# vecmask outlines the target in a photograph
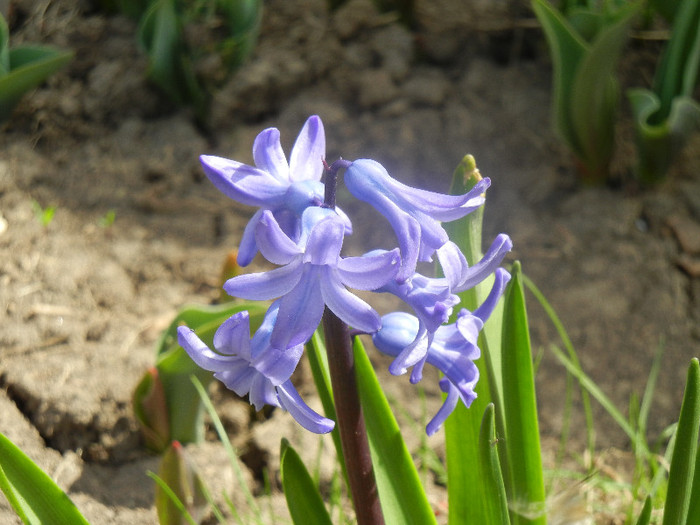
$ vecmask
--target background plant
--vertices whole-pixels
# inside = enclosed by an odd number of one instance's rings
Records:
[[[51,75],[66,65],[71,59],[74,54],[70,51],[65,51],[46,46],[28,45],[10,47],[10,39],[9,28],[3,14],[0,12],[0,124],[8,119],[16,105],[25,94],[40,85]]]
[[[553,120],[555,130],[574,155],[580,176],[586,182],[599,183],[609,179],[609,168],[614,150],[614,133],[619,101],[619,87],[615,70],[624,46],[628,38],[632,19],[639,9],[638,2],[565,2],[563,10],[558,10],[546,0],[533,0],[533,8],[547,39],[553,64]]]
[[[700,3],[693,0],[680,0],[666,4],[657,2],[653,5],[672,22],[671,35],[658,64],[651,89],[632,89],[626,92],[633,111],[638,153],[636,175],[643,184],[653,184],[664,178],[676,155],[691,135],[700,129],[700,105],[693,97],[700,69]]]

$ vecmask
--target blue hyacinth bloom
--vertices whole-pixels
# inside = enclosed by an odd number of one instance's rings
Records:
[[[226,292],[232,296],[250,300],[265,300],[279,298],[279,316],[271,337],[271,345],[276,348],[286,348],[307,342],[319,325],[326,305],[339,319],[356,329],[370,333],[377,331],[381,325],[380,317],[371,306],[347,290],[347,287],[360,290],[375,290],[395,278],[400,259],[398,250],[367,257],[340,257],[344,234],[344,223],[334,210],[311,206],[302,213],[300,238],[296,243],[284,232],[270,211],[264,211],[256,230],[259,248],[266,259],[282,266],[266,272],[241,275],[228,280],[224,285]]]
[[[334,426],[334,422],[314,412],[301,398],[289,378],[296,367],[303,351],[303,345],[298,345],[281,351],[270,346],[270,335],[278,315],[278,306],[273,305],[267,313],[263,324],[250,340],[249,317],[246,311],[235,314],[221,325],[215,334],[213,342],[216,352],[211,350],[190,328],[183,326],[178,328],[178,341],[195,363],[203,369],[214,372],[214,377],[221,381],[225,386],[240,396],[248,395],[250,403],[259,411],[266,405],[276,406],[288,411],[302,426],[310,431],[321,434],[331,431]]]
[[[437,254],[446,276],[453,284],[457,284],[454,280],[461,272],[461,266],[466,265],[466,261],[440,224],[461,218],[481,206],[485,199],[483,194],[490,184],[490,179],[486,178],[480,181],[466,194],[455,196],[437,193],[410,187],[392,178],[381,164],[371,159],[360,159],[352,162],[345,172],[344,181],[350,192],[357,198],[369,203],[389,221],[397,237],[402,259],[402,266],[396,278],[400,281],[405,281],[413,275],[418,261],[431,261],[433,254]]]
[[[454,409],[460,399],[467,408],[476,397],[474,389],[479,377],[479,371],[474,362],[481,354],[477,343],[479,332],[495,307],[510,277],[506,270],[500,268],[495,271],[495,280],[491,292],[482,305],[473,312],[463,309],[459,312],[455,323],[441,326],[435,331],[423,361],[416,365],[411,376],[411,382],[415,383],[421,380],[423,362],[431,364],[442,372],[445,376],[440,382],[440,387],[447,395],[445,402],[426,428],[428,435],[435,433]],[[419,318],[405,312],[393,312],[382,317],[382,328],[372,336],[375,348],[388,355],[397,357],[410,345],[414,342],[420,328]]]
[[[322,121],[318,116],[311,116],[305,123],[292,149],[288,163],[280,142],[280,134],[277,128],[264,129],[256,138],[253,147],[254,166],[221,157],[202,155],[200,161],[208,178],[221,192],[239,203],[260,208],[253,216],[244,231],[238,251],[238,264],[245,267],[252,261],[258,250],[255,232],[263,210],[270,210],[285,233],[293,239],[298,237],[300,216],[307,207],[322,204],[324,200],[324,186],[321,180],[324,168],[322,162],[325,156],[325,136]],[[347,233],[351,232],[351,223],[341,210],[337,211],[344,222]]]

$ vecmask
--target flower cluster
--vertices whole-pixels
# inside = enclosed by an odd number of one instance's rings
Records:
[[[390,367],[391,374],[404,374],[412,367],[411,382],[419,382],[426,361],[445,374],[439,385],[447,395],[445,403],[426,428],[430,435],[437,430],[461,399],[467,407],[476,396],[474,390],[479,371],[472,361],[481,355],[476,339],[511,276],[498,266],[512,245],[508,235],[498,235],[481,261],[470,267],[461,251],[449,238],[440,222],[458,220],[482,205],[490,180],[484,179],[465,195],[451,196],[409,187],[392,178],[381,164],[365,158],[341,164],[345,168],[344,183],[353,196],[370,204],[386,218],[396,234],[398,247],[392,250],[374,250],[357,257],[341,255],[344,238],[352,233],[352,225],[347,215],[326,200],[327,189],[321,179],[324,171],[325,137],[321,119],[314,115],[307,120],[292,149],[288,163],[281,147],[278,130],[272,127],[258,134],[253,147],[254,166],[213,156],[200,157],[206,174],[219,190],[238,202],[258,208],[244,231],[239,250],[239,264],[246,267],[258,253],[278,267],[270,271],[235,276],[223,285],[228,295],[251,300],[274,300],[252,339],[246,312],[234,315],[217,330],[212,351],[187,327],[178,328],[179,342],[197,364],[210,371],[231,390],[248,399],[258,410],[267,404],[286,409],[304,428],[317,433],[329,432],[335,424],[311,410],[300,397],[290,379],[302,355],[304,346],[320,323],[326,307],[356,331],[370,334],[378,350],[395,358]],[[460,299],[456,294],[474,286],[494,273],[495,280],[486,302],[472,313],[462,308],[453,324],[447,324]],[[397,311],[382,317],[366,302],[347,288],[395,295],[407,304],[415,315]],[[444,278],[427,277],[417,272],[418,261],[431,261],[436,254]]]

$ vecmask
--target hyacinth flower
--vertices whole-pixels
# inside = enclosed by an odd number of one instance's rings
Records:
[[[458,314],[455,323],[441,326],[436,330],[426,354],[425,361],[434,366],[446,376],[440,380],[440,387],[447,396],[442,406],[426,427],[427,434],[432,435],[437,431],[454,409],[460,399],[468,408],[476,397],[474,389],[479,377],[479,371],[473,361],[482,355],[476,341],[485,322],[491,314],[510,279],[510,273],[499,267],[495,272],[495,280],[492,289],[484,303],[472,313],[463,308]],[[419,330],[420,322],[416,316],[403,312],[393,312],[382,317],[382,328],[372,336],[375,347],[383,353],[395,357],[400,355],[414,340]],[[422,379],[422,371],[423,361],[414,368],[411,377],[411,382],[416,383]]]
[[[400,249],[402,261],[397,278],[401,283],[413,276],[418,261],[431,261],[433,254],[437,253],[443,272],[453,286],[459,284],[458,280],[466,264],[466,260],[454,243],[450,241],[448,235],[440,223],[460,219],[481,206],[485,200],[483,193],[490,185],[490,179],[486,178],[482,179],[466,194],[455,196],[437,193],[410,187],[392,178],[381,164],[371,159],[360,159],[351,163],[344,174],[344,182],[350,192],[357,198],[369,203],[389,221],[396,235]]]
[[[360,290],[375,290],[393,280],[399,268],[400,254],[395,250],[372,256],[344,258],[340,256],[345,230],[344,220],[330,208],[310,207],[302,214],[300,239],[296,243],[285,233],[272,212],[265,210],[257,224],[255,233],[260,251],[268,261],[284,266],[266,272],[241,275],[228,280],[224,285],[226,292],[235,297],[251,300],[264,300],[280,298],[278,320],[272,332],[271,343],[273,347],[282,349],[305,343],[319,326],[326,305],[342,321],[358,330],[370,333],[376,332],[381,326],[380,316],[369,304],[347,290],[347,287]]]
[[[390,293],[398,297],[413,309],[419,323],[415,337],[411,344],[407,345],[391,364],[389,370],[394,376],[406,373],[407,369],[424,359],[436,330],[447,321],[452,314],[453,308],[460,302],[456,293],[472,288],[492,274],[501,263],[506,254],[512,249],[512,242],[507,234],[499,234],[481,260],[472,267],[462,266],[463,271],[457,280],[459,284],[453,288],[447,278],[430,278],[416,273],[408,280],[402,283],[393,281],[375,291]]]
[[[214,372],[214,377],[221,381],[226,387],[242,397],[248,394],[250,403],[259,411],[266,405],[279,407],[289,412],[301,426],[312,432],[321,434],[331,431],[334,426],[334,422],[317,414],[302,400],[289,378],[296,367],[303,351],[302,344],[280,351],[272,347],[270,343],[271,332],[278,316],[279,305],[273,304],[260,327],[251,340],[250,335],[248,312],[244,311],[233,315],[220,326],[215,335],[213,341],[216,352],[211,350],[190,328],[183,326],[178,328],[178,341],[195,363],[203,369]]]
[[[264,129],[256,138],[253,147],[254,166],[216,156],[202,155],[200,161],[209,180],[225,195],[242,204],[260,208],[253,216],[245,229],[239,246],[238,263],[246,267],[253,259],[258,251],[255,230],[264,210],[270,210],[283,231],[293,240],[297,240],[300,233],[300,216],[307,207],[321,205],[324,201],[324,187],[321,179],[324,170],[322,160],[325,155],[325,136],[322,121],[318,116],[311,116],[305,123],[294,144],[288,162],[280,143],[280,134],[277,128]],[[337,210],[345,225],[347,232],[351,233],[351,223],[343,211]]]

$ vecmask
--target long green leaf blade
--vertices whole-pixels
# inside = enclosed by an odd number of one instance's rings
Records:
[[[387,524],[396,525],[428,525],[436,523],[435,516],[428,502],[414,463],[401,435],[400,430],[360,339],[355,337],[353,346],[358,386],[370,447],[382,509]]]
[[[88,524],[71,499],[26,455],[4,435],[0,432],[0,487],[15,510],[25,523],[30,524],[75,525]]]
[[[664,514],[663,525],[685,525],[689,510],[698,443],[698,436],[700,428],[700,365],[697,358],[693,358],[690,364],[687,375],[686,387],[682,404],[676,437],[676,441],[670,468],[666,502]]]
[[[538,424],[532,357],[520,263],[516,261],[512,269],[512,277],[505,292],[502,349],[504,401],[504,411],[506,423],[506,446],[510,477],[510,492],[513,523],[545,524],[545,495]]]
[[[280,469],[283,489],[292,520],[295,525],[332,525],[330,517],[319,492],[299,455],[284,437],[281,442]]]

